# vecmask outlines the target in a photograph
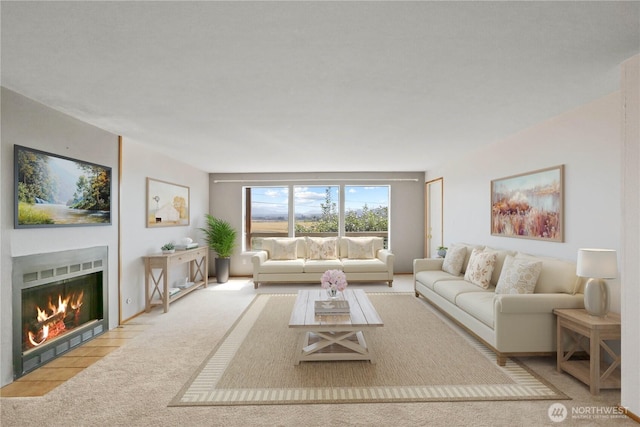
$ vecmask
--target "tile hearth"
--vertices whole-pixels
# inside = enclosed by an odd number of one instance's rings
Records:
[[[0,397],[35,397],[45,395],[86,368],[120,347],[149,327],[143,324],[125,324],[103,334],[54,360],[9,384],[0,389]]]

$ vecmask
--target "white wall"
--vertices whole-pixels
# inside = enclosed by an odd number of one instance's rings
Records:
[[[391,185],[390,224],[390,247],[395,256],[394,271],[398,273],[412,273],[412,259],[423,256],[424,216],[424,172],[408,172],[386,173],[377,172],[363,173],[300,173],[278,174],[210,174],[210,214],[228,221],[239,231],[237,255],[231,258],[231,275],[252,275],[251,261],[248,256],[240,256],[242,223],[243,219],[243,186],[253,186],[289,185],[292,180],[299,184],[322,185],[323,181],[305,182],[304,179],[330,179],[331,185],[364,185],[367,181],[358,181],[358,179],[375,179],[372,185]],[[245,182],[215,182],[225,180],[242,180]]]
[[[492,144],[458,159],[439,169],[428,172],[428,179],[444,176],[444,229],[445,245],[462,241],[572,260],[576,260],[578,249],[582,247],[612,248],[620,251],[621,150],[620,93],[617,92],[520,132],[502,141]],[[490,235],[490,184],[492,180],[561,164],[565,164],[564,209],[564,243],[494,236]],[[612,311],[620,313],[620,280],[609,280],[612,297]]]
[[[640,309],[640,265],[638,261],[640,257],[640,125],[640,54],[622,64],[622,117],[623,121],[622,192],[623,197],[622,214],[622,246],[623,252],[621,268],[622,274],[622,388],[621,404],[640,418],[640,327]]]
[[[144,271],[143,256],[159,252],[162,245],[168,242],[179,243],[182,238],[189,237],[204,246],[203,233],[197,229],[204,226],[204,215],[208,212],[209,198],[209,174],[151,150],[146,146],[131,141],[123,140],[122,180],[121,193],[123,210],[121,221],[121,241],[122,275],[121,287],[122,319],[126,320],[144,310]],[[185,226],[146,228],[146,181],[147,177],[189,187],[190,191],[190,224]],[[187,267],[184,265],[171,271],[170,283],[186,276]]]
[[[96,246],[108,246],[109,265],[108,274],[109,302],[109,327],[116,327],[118,320],[118,253],[117,248],[118,240],[118,140],[117,136],[67,116],[2,87],[1,97],[2,129],[1,143],[2,159],[0,196],[1,204],[1,285],[0,293],[1,349],[0,353],[2,386],[13,380],[11,325],[12,320],[11,295],[12,257]],[[22,229],[13,229],[13,205],[14,201],[13,178],[13,144],[21,145],[69,157],[111,167],[112,171],[112,225],[104,226]]]

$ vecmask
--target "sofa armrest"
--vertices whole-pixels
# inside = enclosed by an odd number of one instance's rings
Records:
[[[386,249],[380,249],[377,254],[377,258],[386,264],[389,280],[393,280],[394,268],[394,263],[395,255],[390,251]],[[391,281],[390,284],[391,287]]]
[[[508,295],[510,294],[496,295],[494,303],[495,312],[507,314],[540,313],[550,313],[556,308],[584,308],[584,299],[583,294],[577,294],[573,295],[561,293],[546,293],[542,294]]]
[[[256,268],[258,267],[265,262],[268,258],[268,252],[263,250],[259,251],[258,251],[252,255],[251,259],[253,264]]]
[[[413,264],[413,270],[414,274],[421,271],[436,270],[442,270],[442,266],[445,258],[425,258],[423,259],[414,259]]]
[[[390,251],[386,249],[382,249],[377,252],[377,258],[384,262],[386,264],[390,266],[393,266],[394,256],[394,254]]]

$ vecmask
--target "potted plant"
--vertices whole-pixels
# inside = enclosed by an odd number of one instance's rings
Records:
[[[229,277],[230,263],[230,257],[235,249],[237,232],[228,222],[215,217],[206,213],[207,228],[200,228],[205,234],[205,239],[210,249],[216,252],[217,256],[215,260],[215,267],[217,283],[226,283]]]
[[[446,254],[448,248],[443,246],[439,246],[437,249],[437,253],[439,257],[443,258],[447,255]]]
[[[175,251],[175,246],[173,243],[169,242],[170,243],[167,243],[161,247],[162,253],[167,254],[174,253]]]

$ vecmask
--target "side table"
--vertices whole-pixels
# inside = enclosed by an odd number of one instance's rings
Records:
[[[206,288],[208,280],[208,247],[199,247],[201,248],[191,249],[180,251],[170,254],[163,254],[159,253],[143,257],[145,266],[145,311],[149,312],[154,305],[161,305],[165,313],[169,311],[169,304],[202,286]],[[188,279],[193,284],[174,295],[169,295],[169,269],[173,266],[188,263]]]
[[[592,395],[598,395],[601,389],[617,389],[621,388],[620,373],[621,356],[615,353],[605,341],[621,339],[621,331],[620,314],[610,313],[603,317],[590,316],[585,309],[554,309],[554,313],[557,317],[557,372],[566,372],[589,386]],[[575,352],[583,349],[589,356],[589,360],[571,359]],[[603,349],[610,357],[612,362],[608,363],[600,356]],[[565,336],[569,338],[569,348],[565,351]]]

